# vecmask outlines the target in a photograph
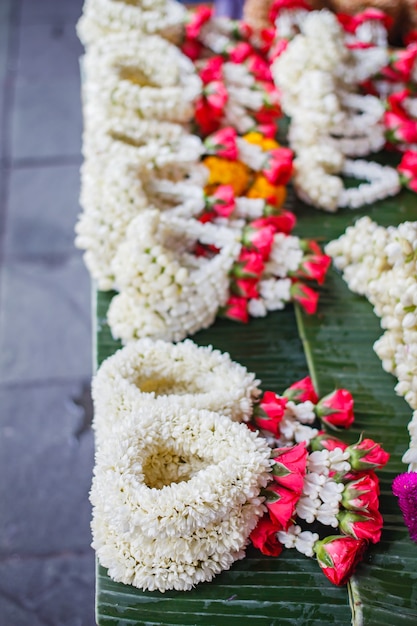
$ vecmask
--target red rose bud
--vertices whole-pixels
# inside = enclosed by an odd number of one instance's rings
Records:
[[[240,253],[238,260],[234,263],[231,271],[232,275],[238,278],[260,278],[264,269],[264,262],[262,256],[259,252],[247,250],[243,248]]]
[[[252,222],[243,228],[242,235],[242,244],[248,248],[254,248],[261,254],[263,261],[268,259],[272,248],[275,231],[274,226],[268,223],[259,224],[260,220],[256,220],[255,222]]]
[[[266,498],[265,503],[268,509],[272,522],[279,526],[279,530],[283,529],[286,530],[290,524],[295,513],[295,508],[299,498],[299,494],[295,491],[287,489],[276,483],[272,483],[266,488],[262,490],[261,494]]]
[[[260,51],[265,54],[269,51],[275,39],[275,28],[262,28],[257,34],[258,39],[257,44]]]
[[[381,536],[383,521],[382,515],[376,510],[366,512],[346,511],[348,510],[339,512],[337,517],[339,522],[339,527],[342,532],[356,539],[365,539],[375,543],[379,541]]]
[[[276,436],[279,436],[279,426],[285,411],[285,407],[287,403],[287,399],[281,397],[271,391],[265,391],[259,403],[255,405],[253,413],[254,421],[257,426],[272,433]]]
[[[342,505],[345,509],[361,511],[374,511],[378,510],[379,504],[379,495],[380,491],[378,478],[374,472],[371,471],[347,483],[342,494]]]
[[[269,20],[274,24],[277,17],[280,13],[282,11],[294,9],[304,9],[310,12],[311,6],[304,0],[273,0],[269,10]]]
[[[272,62],[282,54],[287,49],[289,42],[287,39],[277,39],[272,45],[268,54],[268,58],[270,63],[272,64]]]
[[[250,226],[258,228],[262,226],[272,226],[275,232],[280,232],[288,234],[292,231],[296,223],[296,216],[290,211],[284,210],[266,202],[264,209],[264,217],[252,221]]]
[[[252,46],[248,42],[241,41],[234,45],[227,48],[227,54],[231,62],[238,64],[242,63],[252,54],[253,50]]]
[[[387,129],[386,136],[389,141],[393,143],[401,142],[402,143],[417,143],[417,122],[409,119],[404,115],[400,115],[393,112],[387,111],[384,115],[384,123]]]
[[[258,285],[259,287],[259,279],[255,278],[233,278],[230,284],[230,288],[234,295],[240,296],[246,299],[258,298],[259,296]]]
[[[331,257],[324,254],[318,255],[308,255],[303,258],[298,269],[293,275],[298,278],[302,278],[317,281],[318,284],[323,284],[328,270],[331,264]]]
[[[200,6],[194,11],[188,13],[189,19],[188,23],[186,23],[185,28],[186,36],[191,39],[196,39],[199,35],[204,24],[211,19],[212,14],[213,10],[207,6]]]
[[[363,440],[348,447],[350,454],[349,461],[353,470],[365,470],[383,467],[388,461],[390,456],[381,446],[370,439],[363,439]]]
[[[195,107],[195,120],[198,125],[200,130],[203,135],[209,135],[219,128],[222,115],[222,111],[214,111],[203,95],[196,100]]]
[[[250,535],[250,539],[255,548],[259,549],[261,553],[270,556],[279,556],[282,550],[282,546],[277,539],[277,532],[282,529],[279,525],[279,528],[270,518],[266,513],[259,521],[257,525]]]
[[[258,132],[263,135],[263,136],[271,139],[275,137],[277,133],[278,127],[276,123],[266,123],[256,124],[253,129],[254,131]]]
[[[310,440],[310,446],[313,451],[318,451],[325,450],[332,451],[338,448],[345,450],[349,445],[337,438],[324,432],[320,432],[317,436]]]
[[[235,296],[231,296],[224,307],[220,308],[219,315],[238,322],[247,323],[249,320],[248,306],[248,302],[246,298]]]
[[[197,60],[202,52],[203,46],[199,41],[192,39],[185,39],[180,48],[183,53],[193,61]]]
[[[220,56],[214,56],[204,61],[204,65],[200,66],[198,73],[204,85],[206,85],[214,81],[223,81],[223,69],[224,59]]]
[[[293,151],[287,148],[277,148],[269,151],[267,161],[262,171],[266,179],[273,185],[286,185],[289,181],[291,177],[293,168]]]
[[[352,394],[348,391],[344,389],[338,389],[319,400],[319,401],[315,408],[315,411],[320,420],[332,428],[349,428],[354,421],[353,405],[354,405]]]
[[[417,59],[417,44],[415,42],[402,49],[397,49],[393,50],[391,61],[391,66],[398,76],[397,81],[407,83],[413,80],[411,78]]]
[[[272,466],[272,474],[275,482],[288,489],[294,492],[300,497],[303,487],[304,477],[306,473],[306,467],[308,454],[305,441],[291,447],[278,448],[273,450],[272,455],[274,462]]]
[[[233,212],[235,208],[235,197],[233,187],[230,185],[219,185],[213,194],[210,198],[211,205],[213,210],[218,216],[223,217],[229,217]]]
[[[231,127],[226,127],[219,130],[206,138],[204,142],[205,149],[207,154],[213,154],[231,160],[236,160],[238,157],[238,149],[236,140],[237,136],[236,130]]]
[[[235,38],[244,40],[248,40],[253,34],[253,30],[252,26],[243,20],[232,20],[233,27],[233,34]]]
[[[314,314],[317,309],[319,294],[314,290],[308,286],[296,280],[291,286],[290,291],[291,299],[296,302],[304,309],[306,313],[310,314]]]
[[[413,191],[417,192],[417,151],[407,150],[403,155],[401,161],[397,167],[397,170],[400,175],[401,182],[406,186]]]
[[[246,58],[246,65],[250,73],[254,76],[257,81],[268,81],[272,84],[272,77],[270,69],[268,63],[260,56],[256,54],[252,54]]]
[[[284,391],[283,396],[292,401],[299,403],[309,401],[316,405],[319,399],[314,387],[311,377],[308,376],[294,383]]]
[[[315,239],[300,239],[299,243],[300,245],[301,250],[303,251],[305,255],[321,255],[324,253],[323,252],[320,246]]]
[[[226,88],[223,82],[219,81],[213,81],[204,87],[203,94],[206,99],[208,104],[215,115],[222,115],[226,103],[228,99],[228,93]]]
[[[357,540],[347,536],[331,535],[316,542],[314,548],[319,564],[327,578],[335,585],[342,585],[346,583],[354,572],[358,563],[362,560],[367,544],[367,540]]]

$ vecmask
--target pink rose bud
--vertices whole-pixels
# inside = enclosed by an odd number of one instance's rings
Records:
[[[191,39],[196,39],[199,35],[204,24],[209,21],[212,15],[213,10],[207,6],[200,6],[194,11],[188,13],[188,21],[185,26],[185,32],[187,37]]]
[[[231,62],[238,64],[242,63],[252,54],[253,50],[252,46],[248,42],[241,41],[227,48],[227,53]]]
[[[302,278],[310,280],[315,280],[319,285],[323,284],[328,270],[331,264],[331,257],[324,254],[311,254],[303,257],[299,267],[292,275],[298,278]]]
[[[270,518],[268,514],[266,514],[259,520],[257,525],[250,535],[250,539],[255,548],[259,549],[261,553],[270,556],[278,556],[282,551],[282,546],[277,538],[277,532],[282,528],[276,525]]]
[[[220,56],[214,56],[204,61],[204,65],[199,69],[199,75],[204,85],[208,84],[214,81],[223,81],[223,69],[224,59]]]
[[[242,233],[242,241],[243,245],[250,249],[253,248],[259,252],[264,260],[268,259],[272,248],[275,231],[274,225],[267,223],[260,223],[262,220],[256,220],[255,227],[253,222],[244,227]]]
[[[278,437],[280,432],[279,425],[283,417],[285,411],[285,407],[287,403],[287,399],[281,397],[271,391],[265,391],[259,403],[254,406],[253,416],[255,424],[262,429],[270,432]]]
[[[262,256],[259,252],[250,250],[243,248],[237,260],[233,265],[231,273],[238,278],[260,278],[264,269],[264,262]]]
[[[325,450],[332,451],[338,449],[345,450],[349,445],[338,438],[328,434],[324,431],[320,431],[317,436],[310,440],[310,446],[312,451],[318,451]]]
[[[388,461],[390,456],[381,446],[370,439],[364,439],[358,443],[348,446],[348,449],[350,453],[349,461],[353,470],[365,470],[383,467]]]
[[[249,319],[248,306],[248,301],[246,298],[235,296],[230,296],[225,306],[219,309],[219,315],[230,319],[236,321],[244,323],[248,323]]]
[[[296,225],[296,216],[292,212],[278,208],[273,205],[266,203],[264,209],[264,217],[259,218],[251,222],[251,226],[255,228],[259,228],[263,226],[271,226],[274,228],[274,232],[281,232],[289,235]]]
[[[213,154],[231,160],[236,160],[238,157],[238,149],[236,140],[237,138],[237,134],[235,129],[231,127],[225,127],[208,136],[204,141],[205,150],[207,154]]]
[[[212,206],[213,211],[219,216],[228,218],[233,212],[235,208],[235,197],[233,187],[230,185],[219,185],[216,189],[212,196],[209,197],[209,201]]]
[[[379,484],[379,479],[373,471],[370,471],[347,483],[342,494],[342,506],[347,509],[361,511],[374,511],[378,510],[379,504],[379,495],[380,491]]]
[[[293,168],[293,151],[287,148],[277,148],[269,151],[267,161],[262,171],[266,179],[273,185],[286,185],[289,181],[291,177]]]
[[[281,12],[281,11],[298,9],[302,9],[310,11],[312,7],[304,0],[273,0],[269,10],[269,19],[273,24],[278,16]]]
[[[236,295],[248,299],[259,298],[259,293],[258,289],[259,283],[259,279],[255,278],[232,278],[230,285],[230,290]]]
[[[315,411],[320,420],[332,428],[349,428],[354,421],[353,405],[354,405],[352,394],[348,391],[344,389],[338,389],[329,394],[321,399],[316,406]]]
[[[274,463],[272,466],[272,474],[275,482],[293,491],[300,496],[302,492],[304,479],[306,472],[307,458],[308,454],[305,441],[290,447],[277,448],[272,451],[272,456]]]
[[[303,402],[310,401],[315,405],[318,401],[318,396],[314,388],[312,380],[310,376],[306,376],[306,377],[294,383],[284,391],[283,395],[289,400],[299,403]]]
[[[308,286],[299,281],[295,281],[291,286],[290,290],[290,294],[293,301],[298,303],[304,310],[308,314],[314,314],[317,309],[319,295],[317,291],[314,290]]]
[[[400,179],[403,184],[413,191],[417,193],[417,151],[407,150],[403,155],[401,161],[397,167],[397,170],[400,175]]]
[[[316,542],[314,548],[319,564],[327,578],[335,585],[342,585],[346,583],[354,572],[358,563],[362,560],[367,544],[367,540],[357,540],[347,536],[331,535]]]
[[[260,55],[254,53],[247,57],[246,61],[246,65],[250,73],[254,76],[257,81],[267,81],[272,82],[272,77],[269,65]]]
[[[269,514],[273,523],[280,527],[276,530],[286,530],[289,526],[295,513],[295,508],[300,496],[297,492],[285,488],[274,482],[264,489],[262,490],[261,494],[266,497],[265,503],[268,509]]]
[[[383,522],[382,516],[378,510],[368,511],[354,511],[342,510],[337,516],[339,523],[339,529],[344,533],[356,539],[365,539],[373,543],[377,543],[380,539],[382,530]]]

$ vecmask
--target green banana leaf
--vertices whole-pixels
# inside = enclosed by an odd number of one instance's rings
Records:
[[[190,592],[146,592],[112,581],[103,567],[97,564],[97,622],[100,626],[141,625],[245,626],[254,622],[257,626],[306,625],[313,626],[334,625],[376,626],[384,624],[413,625],[417,624],[417,546],[411,542],[391,490],[391,482],[395,475],[406,470],[400,458],[408,446],[409,438],[406,426],[411,417],[410,407],[394,393],[395,378],[384,372],[371,347],[382,331],[369,303],[349,291],[338,274],[332,270],[322,292],[317,316],[309,316],[290,306],[263,319],[254,319],[246,326],[220,319],[210,328],[195,335],[192,339],[201,345],[213,345],[244,365],[261,379],[263,388],[280,391],[309,372],[321,396],[336,387],[346,387],[355,395],[355,426],[342,437],[354,442],[362,432],[380,442],[391,454],[390,462],[381,473],[381,508],[385,522],[382,541],[370,549],[348,586],[336,587],[325,578],[315,560],[306,558],[293,550],[285,550],[278,558],[266,557],[248,547],[246,558],[218,576],[210,583],[202,583]],[[324,242],[338,236],[359,216],[367,214],[383,225],[416,219],[416,200],[412,193],[402,192],[400,196],[361,211],[342,211],[332,216],[305,206],[292,195],[287,206],[298,215],[297,234]],[[96,296],[96,365],[121,346],[112,337],[106,322],[106,312],[113,294],[98,292]]]

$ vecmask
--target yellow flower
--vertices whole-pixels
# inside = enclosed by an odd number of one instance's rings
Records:
[[[252,131],[243,136],[244,140],[251,144],[257,145],[261,147],[265,151],[278,148],[280,147],[280,144],[272,138],[265,137],[261,132]]]
[[[277,207],[281,207],[286,199],[286,187],[283,185],[272,185],[261,172],[255,174],[253,182],[246,194],[247,197],[252,198],[260,198],[267,199],[272,204]]]
[[[250,169],[244,164],[239,161],[232,161],[216,156],[209,156],[202,160],[205,166],[209,169],[209,179],[205,191],[208,195],[219,185],[231,185],[236,196],[240,196],[244,194],[250,182]]]

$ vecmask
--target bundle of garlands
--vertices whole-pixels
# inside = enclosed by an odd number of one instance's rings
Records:
[[[387,463],[389,456],[373,439],[361,438],[356,444],[348,445],[322,428],[337,429],[349,428],[354,420],[354,399],[347,389],[338,389],[319,399],[310,378],[306,377],[292,385],[280,395],[266,390],[254,408],[252,423],[268,441],[272,449],[272,480],[262,492],[266,499],[267,513],[261,518],[251,536],[252,543],[266,555],[278,556],[284,547],[293,548],[310,557],[316,556],[318,563],[329,580],[338,585],[346,583],[362,558],[369,542],[376,543],[380,540],[383,522],[379,509],[379,481],[374,471]]]
[[[246,323],[250,316],[264,316],[269,311],[283,308],[289,301],[298,301],[310,314],[315,312],[319,293],[308,285],[323,282],[330,260],[314,241],[303,240],[290,234],[295,224],[295,216],[283,208],[288,184],[292,175],[292,152],[275,141],[280,108],[266,57],[270,37],[256,37],[243,23],[213,16],[210,8],[178,14],[167,1],[152,8],[145,2],[126,5],[115,0],[89,1],[79,25],[79,33],[87,48],[84,63],[84,109],[85,125],[81,199],[83,211],[78,222],[76,244],[85,250],[85,261],[100,290],[116,290],[108,310],[108,322],[114,337],[126,342],[141,336],[178,341],[212,324],[218,314]]]
[[[250,541],[266,555],[278,556],[285,546],[316,558],[325,575],[335,584],[345,584],[362,558],[369,543],[379,542],[383,521],[379,509],[379,482],[374,470],[384,466],[389,456],[378,443],[366,438],[350,446],[323,430],[329,428],[348,428],[354,419],[352,394],[341,388],[319,399],[309,376],[295,383],[279,395],[272,391],[262,391],[253,373],[212,347],[199,347],[190,340],[174,344],[145,338],[129,344],[104,361],[93,380],[97,453],[91,499],[93,506],[93,546],[112,579],[150,590],[189,590],[198,582],[208,581],[243,557]]]

